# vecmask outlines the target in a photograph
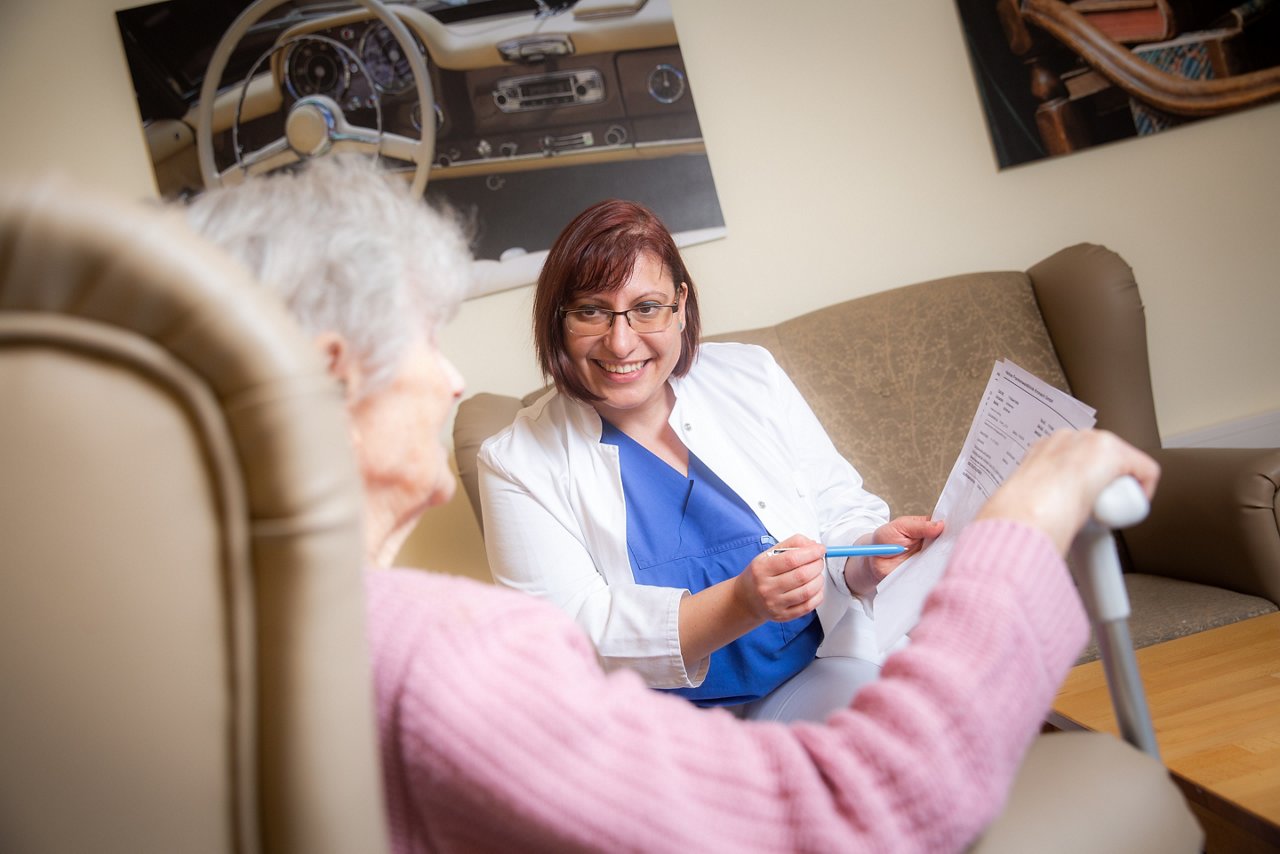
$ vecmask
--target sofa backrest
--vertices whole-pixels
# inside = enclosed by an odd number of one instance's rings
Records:
[[[1069,390],[1025,273],[999,272],[953,276],[856,298],[790,319],[768,328],[715,336],[713,340],[734,340],[760,344],[770,350],[810,404],[840,452],[860,471],[866,487],[886,499],[895,515],[930,513],[966,436],[996,360],[1007,358],[1059,389]]]

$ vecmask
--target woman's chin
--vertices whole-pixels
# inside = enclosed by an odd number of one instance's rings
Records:
[[[644,382],[643,378],[637,375],[625,375],[636,379],[612,380],[598,383],[593,390],[597,396],[601,397],[605,406],[618,409],[631,409],[646,403],[654,394],[649,383]]]

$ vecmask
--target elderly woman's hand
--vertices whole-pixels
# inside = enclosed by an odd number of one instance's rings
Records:
[[[876,544],[901,545],[906,549],[903,553],[893,556],[869,557],[855,557],[847,559],[844,570],[845,579],[852,594],[860,596],[869,595],[881,581],[909,557],[919,552],[926,540],[934,539],[942,533],[945,524],[941,521],[932,521],[922,516],[903,516],[892,520],[878,528],[869,538],[869,542]]]
[[[1100,492],[1113,481],[1124,475],[1134,476],[1149,499],[1153,495],[1159,478],[1159,466],[1152,458],[1105,430],[1058,430],[1033,445],[1018,468],[979,511],[975,519],[998,518],[1021,522],[1043,530],[1063,554],[1090,514]]]
[[[743,605],[760,619],[782,622],[798,618],[813,611],[823,600],[824,586],[824,546],[801,535],[795,535],[778,544],[777,548],[787,550],[776,554],[770,549],[759,554],[736,579],[738,598]]]

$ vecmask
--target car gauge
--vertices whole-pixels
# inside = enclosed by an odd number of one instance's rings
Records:
[[[376,88],[385,94],[399,94],[414,86],[414,77],[407,58],[399,42],[383,23],[374,23],[364,32],[359,45],[359,55]]]
[[[350,80],[349,62],[343,56],[344,48],[331,40],[319,37],[309,37],[299,41],[290,51],[286,60],[285,84],[293,97],[300,98],[312,95],[327,95],[338,101],[347,90]]]

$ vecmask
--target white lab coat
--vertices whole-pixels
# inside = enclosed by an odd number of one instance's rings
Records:
[[[552,391],[518,414],[513,424],[484,443],[479,455],[479,478],[487,553],[496,582],[549,599],[572,616],[589,635],[605,668],[634,668],[655,688],[697,686],[705,679],[708,658],[687,673],[678,639],[678,603],[689,591],[635,584],[627,553],[625,505],[617,447],[600,443],[601,421],[594,408]],[[670,380],[676,400],[669,422],[688,447],[754,510],[765,527],[778,541],[797,533],[830,545],[848,545],[888,520],[887,503],[863,489],[860,474],[839,454],[804,399],[767,350],[750,344],[704,343],[689,374]],[[848,593],[841,559],[828,561],[827,594],[818,614],[830,641],[834,624],[848,613],[858,628],[839,632],[843,649],[820,648],[819,655],[856,655],[875,640],[868,613]]]

